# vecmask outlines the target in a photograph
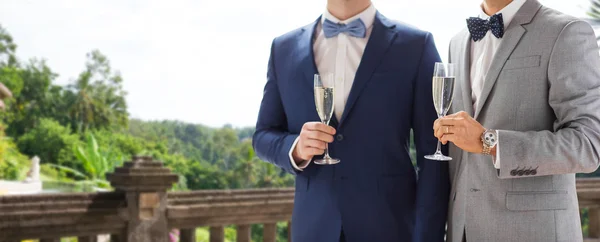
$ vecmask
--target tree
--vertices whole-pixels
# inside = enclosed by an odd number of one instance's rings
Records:
[[[21,153],[39,156],[44,164],[42,168],[45,178],[70,182],[102,181],[106,172],[111,171],[114,166],[134,155],[152,155],[181,176],[174,189],[220,189],[293,186],[293,177],[280,169],[260,160],[254,153],[251,144],[254,128],[235,128],[229,124],[217,129],[176,121],[159,121],[149,122],[129,119],[121,75],[111,68],[109,60],[98,49],[87,53],[85,68],[71,84],[65,87],[53,84],[58,75],[54,73],[43,59],[32,59],[21,64],[16,57],[16,45],[9,33],[0,26],[0,81],[12,91],[13,97],[6,101],[8,109],[0,114],[0,120],[7,124],[6,134],[15,138],[17,147],[9,140],[0,138],[0,176],[20,176],[14,171],[23,170],[19,164],[28,162]]]
[[[2,124],[0,124],[0,179],[15,180],[24,178],[29,166],[29,162],[26,156],[20,153],[13,141],[5,137]]]
[[[237,184],[236,188],[255,188],[258,179],[259,173],[259,167],[260,163],[258,161],[255,157],[254,151],[252,147],[251,142],[247,141],[241,145],[238,149],[239,156],[243,158],[236,163],[236,167],[233,171],[234,176],[233,177]]]
[[[75,93],[75,99],[70,109],[70,116],[77,131],[81,133],[91,129],[107,129],[112,127],[119,128],[127,127],[128,119],[127,107],[125,98],[126,94],[122,87],[122,79],[119,72],[112,72],[108,59],[102,54],[97,49],[87,54],[87,59],[86,68],[79,76],[76,83],[68,87]]]
[[[84,167],[78,164],[72,151],[74,145],[79,144],[79,137],[75,134],[71,134],[71,130],[67,127],[62,126],[56,121],[49,119],[40,119],[39,125],[29,131],[18,139],[17,145],[20,151],[32,157],[36,155],[40,158],[42,163],[53,163],[69,167],[80,170]]]
[[[188,183],[188,187],[193,190],[204,189],[225,189],[229,188],[226,177],[223,172],[212,166],[203,166],[196,162],[190,163],[190,170],[185,176]]]
[[[0,67],[6,67],[4,66],[12,67],[16,66],[18,64],[17,61],[15,54],[17,46],[13,41],[12,37],[0,24]]]
[[[17,71],[19,78],[3,78],[13,80],[13,82],[8,82],[5,84],[13,92],[14,98],[14,102],[9,103],[9,108],[8,112],[12,114],[8,131],[10,136],[17,137],[23,134],[36,126],[40,117],[51,117],[57,115],[63,107],[53,107],[54,103],[49,100],[60,100],[61,97],[52,97],[50,94],[60,95],[60,93],[50,93],[48,92],[52,82],[57,76],[46,64],[44,60],[31,59],[25,68]],[[60,87],[53,87],[56,89],[60,89]],[[58,113],[51,111],[59,111]]]

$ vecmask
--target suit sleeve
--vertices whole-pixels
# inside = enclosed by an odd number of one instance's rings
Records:
[[[535,176],[574,173],[588,173],[593,172],[598,168],[599,162],[600,134],[600,58],[597,44],[593,30],[590,25],[582,21],[575,21],[566,25],[556,41],[550,57],[548,69],[548,76],[549,86],[548,101],[556,116],[553,130],[523,132],[499,130],[502,162],[499,177],[504,179],[523,177],[511,175],[511,171],[518,169],[536,169]]]
[[[424,156],[435,152],[437,141],[433,133],[433,123],[438,118],[433,104],[432,91],[432,77],[435,62],[439,62],[440,58],[436,48],[431,34],[427,34],[421,59],[417,78],[415,81],[414,91],[412,128],[414,133],[414,140],[417,152],[418,180],[417,184],[416,209],[416,218],[414,242],[435,241],[444,241],[445,229],[450,189],[448,163],[424,159]],[[444,153],[447,154],[447,147],[444,147]]]
[[[276,38],[271,47],[271,52],[268,65],[267,82],[264,89],[263,98],[261,103],[255,132],[253,136],[252,144],[257,156],[263,160],[271,163],[283,169],[290,174],[297,174],[297,172],[293,167],[290,160],[289,153],[298,135],[289,133],[287,129],[287,121],[278,86],[277,79],[277,75],[275,67],[275,57],[274,53],[276,49]]]

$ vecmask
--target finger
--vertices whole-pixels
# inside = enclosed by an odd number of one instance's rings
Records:
[[[307,129],[313,131],[318,131],[323,132],[328,134],[333,135],[337,132],[336,131],[333,127],[326,125],[322,123],[316,122],[310,122],[306,127]]]
[[[440,129],[443,131],[443,134],[456,134],[460,129],[460,127],[454,126],[444,126]]]
[[[445,136],[444,134],[440,140],[443,144],[447,144],[445,143],[450,142],[456,143],[456,141],[458,137],[457,135],[453,134],[446,134]]]
[[[462,112],[456,112],[458,113],[454,113],[449,115],[444,116],[443,118],[449,118],[458,117],[462,114],[459,114]]]
[[[439,130],[435,130],[434,133],[434,137],[435,137],[439,140],[441,137],[442,136],[440,131]]]
[[[463,117],[468,116],[468,114],[464,111],[460,111],[456,113],[457,115]]]
[[[433,127],[434,130],[436,130],[441,126],[440,123],[440,119],[436,119],[434,122]]]
[[[443,135],[444,134],[442,129],[444,129],[442,128],[446,126],[439,126],[435,131],[434,136],[439,139],[441,139],[441,138]]]
[[[323,150],[326,148],[326,142],[319,140],[313,139],[309,139],[305,141],[304,144],[306,147],[317,148]]]
[[[333,142],[334,140],[333,136],[327,133],[326,133],[319,131],[310,131],[306,132],[306,138],[316,140],[318,140],[329,143]]]
[[[435,131],[435,135],[439,140],[443,135],[448,134],[454,134],[460,129],[456,127],[458,126],[441,126]]]
[[[444,134],[444,132],[447,126],[441,126],[436,130],[435,135],[439,140]]]
[[[445,117],[440,119],[439,124],[441,126],[455,126],[462,125],[462,124],[464,121],[464,119],[459,117]]]
[[[460,112],[457,112],[451,115],[463,117],[466,116],[470,116],[467,112],[463,111],[458,111]]]
[[[324,154],[324,150],[322,149],[315,148],[311,147],[305,147],[304,150],[307,155],[312,156],[320,155]]]

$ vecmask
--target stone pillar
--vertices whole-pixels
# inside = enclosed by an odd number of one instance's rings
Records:
[[[190,229],[181,229],[180,232],[180,242],[196,242],[196,229],[194,228]]]
[[[251,242],[251,225],[247,224],[242,224],[244,225],[238,225],[237,228],[237,242]]]
[[[111,234],[110,237],[110,242],[124,242],[125,240],[125,236],[121,234]]]
[[[62,240],[59,238],[46,239],[48,238],[44,239],[40,239],[39,242],[59,242]]]
[[[277,230],[276,223],[268,223],[263,225],[263,241],[266,242],[276,242],[277,234]]]
[[[137,156],[130,162],[126,162],[123,167],[116,169],[114,173],[107,174],[107,178],[115,189],[126,194],[127,208],[126,214],[130,215],[126,231],[122,238],[126,242],[163,242],[169,240],[169,232],[166,215],[167,207],[167,192],[178,179],[177,175],[172,173],[168,168],[165,168],[161,162],[155,161],[150,157],[145,157]]]
[[[77,242],[98,242],[98,236],[96,235],[92,236],[79,236],[77,240]]]
[[[209,230],[210,234],[210,242],[224,242],[224,227],[222,226],[214,226],[209,228],[211,229]]]
[[[288,232],[287,230],[288,236],[288,242],[292,242],[292,222],[290,221],[288,221],[287,226]]]

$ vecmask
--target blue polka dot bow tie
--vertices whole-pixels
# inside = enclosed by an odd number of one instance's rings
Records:
[[[353,37],[364,38],[366,35],[366,27],[364,23],[361,19],[357,19],[347,24],[337,24],[327,19],[326,18],[323,24],[323,29],[325,37],[328,38],[334,37],[341,33],[346,33]]]
[[[484,38],[488,31],[491,30],[493,35],[497,38],[502,38],[504,34],[504,25],[503,20],[502,13],[499,13],[492,16],[487,20],[475,17],[472,17],[467,20],[468,29],[471,35],[472,39],[476,42]]]

